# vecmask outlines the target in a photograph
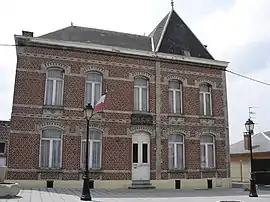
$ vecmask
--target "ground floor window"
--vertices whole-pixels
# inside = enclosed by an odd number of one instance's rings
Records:
[[[211,135],[202,135],[200,139],[200,144],[201,162],[201,167],[204,168],[214,168],[215,166],[215,150],[214,137]]]
[[[60,168],[61,166],[61,150],[62,152],[61,145],[61,139],[62,131],[61,131],[57,129],[47,129],[42,131],[41,141],[40,158],[40,167],[43,168]]]
[[[89,160],[88,164],[90,169],[100,169],[101,167],[101,148],[102,144],[101,143],[102,135],[100,131],[94,130],[90,130],[89,142],[88,143],[89,151],[88,156],[89,154]],[[86,134],[83,134],[82,140],[81,159],[81,165],[83,169],[85,166],[86,160],[85,162],[86,146]]]

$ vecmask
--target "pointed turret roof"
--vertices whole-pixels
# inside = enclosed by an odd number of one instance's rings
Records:
[[[185,23],[178,15],[172,7],[172,10],[168,13],[151,33],[149,36],[153,38],[154,48],[155,51],[158,52],[168,53],[182,55],[195,57],[209,59],[214,59],[204,46]]]

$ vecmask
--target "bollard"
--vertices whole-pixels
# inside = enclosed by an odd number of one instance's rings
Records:
[[[213,187],[212,183],[212,179],[207,179],[207,185],[208,189],[212,189]]]
[[[181,189],[181,180],[175,180],[175,189]]]
[[[46,182],[47,186],[46,184],[47,188],[53,188],[54,181],[52,180],[47,180]]]

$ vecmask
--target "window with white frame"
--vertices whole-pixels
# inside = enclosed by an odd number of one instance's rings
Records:
[[[215,166],[215,145],[214,141],[215,141],[213,136],[211,135],[202,135],[200,139],[200,144],[201,162],[201,167],[204,168],[214,168]]]
[[[184,169],[185,158],[184,145],[184,136],[179,134],[174,134],[169,136],[168,145],[168,153],[169,169]]]
[[[85,96],[85,104],[87,104],[89,103],[94,107],[99,99],[100,99],[102,91],[102,76],[100,73],[96,72],[90,72],[86,74],[86,79]]]
[[[203,84],[201,85],[200,86],[200,113],[201,115],[210,116],[212,115],[212,103],[211,86],[208,84]]]
[[[47,73],[45,98],[45,104],[48,105],[56,105],[60,106],[63,105],[63,96],[64,78],[64,73],[62,69],[50,68]]]
[[[61,141],[62,131],[57,129],[47,129],[42,131],[41,140],[40,159],[40,167],[43,168],[52,168],[59,169],[61,166],[61,155],[62,150]]]
[[[101,167],[101,148],[102,144],[101,139],[102,141],[102,135],[100,131],[94,130],[90,130],[89,143],[89,168],[94,169],[100,169]],[[82,140],[81,159],[81,165],[83,169],[85,166],[85,162],[86,144],[86,134],[83,134]]]
[[[179,114],[182,113],[182,83],[180,81],[176,80],[172,80],[170,81],[169,82],[169,105],[170,111],[171,113],[175,113]]]
[[[139,78],[135,78],[134,83],[134,110],[136,111],[140,111],[147,112],[148,110],[148,81],[147,79],[142,77],[137,77]]]

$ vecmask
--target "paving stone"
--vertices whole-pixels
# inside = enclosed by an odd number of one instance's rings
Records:
[[[116,190],[91,190],[91,194],[95,202],[110,202],[114,201],[121,202],[145,201],[156,202],[166,201],[175,202],[177,201],[202,202],[233,201],[236,200],[246,202],[250,202],[256,200],[256,202],[270,202],[270,191],[258,191],[259,197],[257,198],[252,198],[248,197],[248,192],[244,192],[242,189],[202,190],[185,191],[177,190],[140,190],[120,189]],[[0,199],[0,202],[79,202],[80,200],[81,190],[77,189],[51,189],[43,188],[45,189],[25,190],[21,191],[18,198],[12,199]]]

